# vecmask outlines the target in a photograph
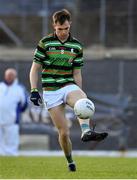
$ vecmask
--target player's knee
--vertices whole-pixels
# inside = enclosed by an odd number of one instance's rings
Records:
[[[64,130],[60,129],[62,130],[59,130],[59,136],[63,139],[67,139],[69,136],[69,130],[67,130],[63,129]]]
[[[77,95],[78,99],[87,98],[87,96],[85,92],[81,90],[82,91],[79,91]]]

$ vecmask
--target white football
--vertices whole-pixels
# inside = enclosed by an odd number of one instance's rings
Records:
[[[76,116],[82,119],[86,119],[94,117],[93,116],[95,111],[95,107],[93,102],[90,100],[86,98],[84,98],[79,100],[75,103],[74,108],[74,112]]]

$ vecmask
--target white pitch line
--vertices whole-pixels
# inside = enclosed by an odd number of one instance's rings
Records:
[[[97,151],[85,151],[75,150],[72,152],[74,156],[83,156],[100,157],[126,157],[137,158],[137,151],[132,151],[134,150],[130,151],[102,151],[103,150]],[[62,151],[44,150],[46,151],[42,150],[30,150],[26,151],[24,150],[20,150],[19,155],[20,156],[64,156],[64,154]]]

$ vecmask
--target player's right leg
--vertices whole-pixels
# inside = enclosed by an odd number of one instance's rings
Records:
[[[64,106],[62,103],[61,105],[54,107],[50,109],[49,110],[50,115],[53,122],[55,126],[58,130],[59,138],[59,142],[61,147],[64,152],[66,158],[68,162],[68,167],[70,171],[76,171],[76,167],[74,162],[72,158],[72,146],[71,141],[69,135],[69,129],[68,125],[67,120],[65,117]]]

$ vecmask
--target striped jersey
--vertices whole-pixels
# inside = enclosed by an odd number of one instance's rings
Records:
[[[76,39],[69,35],[68,39],[64,42],[63,43],[60,41],[55,33],[53,33],[43,38],[38,44],[34,54],[34,62],[42,65],[42,73],[41,77],[42,81],[42,87],[48,91],[51,91],[56,90],[70,83],[76,83],[74,82],[73,73],[73,69],[80,69],[83,64],[83,48],[80,42]]]

